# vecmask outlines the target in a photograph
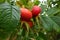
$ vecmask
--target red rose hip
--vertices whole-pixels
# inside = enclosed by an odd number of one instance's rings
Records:
[[[30,21],[28,22],[27,22],[30,28],[34,27],[33,26],[33,22],[31,21]]]
[[[40,7],[36,5],[34,7],[33,5],[32,12],[33,17],[39,16],[38,15],[40,12],[41,14],[41,7]]]
[[[21,8],[20,11],[21,9],[21,18],[22,20],[26,20],[26,21],[31,19],[32,17],[32,12],[29,10],[25,8]]]

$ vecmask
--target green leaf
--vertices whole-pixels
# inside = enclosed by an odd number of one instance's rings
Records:
[[[14,6],[7,3],[3,3],[5,4],[0,4],[0,32],[1,30],[0,34],[1,32],[0,36],[1,34],[4,35],[2,33],[4,32],[9,33],[17,29],[17,26],[19,22],[20,18],[20,11],[18,7],[14,5]]]
[[[47,8],[47,6],[45,5],[41,5],[42,11],[43,12],[45,12]]]
[[[55,16],[51,17],[52,21],[53,19],[54,21],[59,27],[57,27],[55,28],[59,30],[60,33],[60,16]]]
[[[39,5],[40,3],[40,1],[36,0],[34,3],[34,5]]]
[[[60,9],[53,7],[55,8],[51,8],[46,11],[46,13],[50,16],[52,16],[57,13],[60,12]]]
[[[53,29],[57,31],[58,32],[60,32],[60,25],[59,25],[53,20],[48,16],[43,16],[45,15],[41,16],[41,20],[44,27],[47,31],[52,31]]]
[[[42,25],[43,25],[46,30],[51,31],[52,29],[52,25],[51,20],[47,17],[43,15],[44,16],[41,16]]]

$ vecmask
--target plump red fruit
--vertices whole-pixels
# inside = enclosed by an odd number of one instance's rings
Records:
[[[29,26],[29,28],[32,28],[33,26],[33,22],[31,21],[25,21]],[[26,24],[24,22],[22,26],[26,31],[27,27],[26,29]]]
[[[33,5],[32,12],[33,17],[39,16],[38,15],[41,11],[41,7],[40,7],[36,5],[34,7]]]
[[[26,21],[31,19],[32,17],[32,12],[29,10],[25,8],[21,8],[20,11],[21,9],[21,18],[22,20],[26,20]]]
[[[27,22],[31,29],[33,27],[33,23],[34,22],[30,21],[28,22]]]

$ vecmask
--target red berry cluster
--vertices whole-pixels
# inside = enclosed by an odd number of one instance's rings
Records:
[[[33,17],[35,17],[39,15],[40,12],[41,14],[41,7],[37,6],[34,6],[32,9],[32,13]]]
[[[31,11],[25,8],[22,8],[20,9],[21,13],[21,19],[22,21],[26,21],[29,25],[31,28],[33,26],[33,22],[31,20],[32,17],[35,17],[39,15],[40,12],[41,14],[41,7],[35,5],[35,7],[34,5]]]

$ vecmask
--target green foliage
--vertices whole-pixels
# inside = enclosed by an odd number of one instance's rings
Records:
[[[19,13],[19,11],[15,9],[17,9],[17,7],[8,4],[2,4],[2,5],[0,5],[0,20],[1,22],[0,23],[2,24],[0,25],[1,27],[4,27],[4,24],[7,25],[6,27],[8,27],[8,25],[7,24],[9,24],[11,28],[12,27],[11,24],[13,25],[15,21],[16,22],[16,24],[19,22],[19,19],[20,17],[18,15],[19,15],[18,13]],[[15,25],[13,26],[14,27]],[[6,23],[8,23],[6,24]],[[17,11],[17,12],[16,12]],[[17,22],[18,21],[18,22]]]
[[[5,0],[0,0],[0,4],[5,2]]]
[[[47,5],[41,5],[42,9],[42,14],[40,16],[42,17],[40,17],[43,25],[44,27],[44,29],[45,27],[47,31],[50,31],[55,30],[56,32],[60,32],[60,24],[57,24],[60,22],[56,20],[60,20],[59,17],[60,19],[59,13],[60,15],[60,8],[58,7],[57,9],[57,6],[52,7],[53,2],[54,2],[58,1],[59,2],[58,0],[54,1],[52,0],[48,0],[48,6],[47,8]],[[52,4],[49,4],[50,3],[52,2]],[[57,5],[59,5],[58,3]]]
[[[43,26],[45,27],[47,31],[52,31],[53,29],[58,32],[60,32],[60,25],[58,25],[58,23],[54,21],[57,21],[55,17],[53,18],[55,20],[51,20],[53,19],[49,17],[50,16],[44,16],[44,14],[41,18],[42,23],[43,21]],[[60,20],[60,19],[56,18],[59,20]]]
[[[8,3],[3,3],[5,4],[0,4],[0,34],[1,36],[0,37],[3,35],[2,39],[4,36],[4,35],[8,35],[6,34],[10,33],[17,29],[18,24],[20,19],[20,15],[19,8],[17,6],[11,5]],[[7,33],[5,34],[3,33]]]
[[[39,2],[41,1],[37,0],[35,2],[34,0],[34,5],[39,5],[41,3]]]
[[[27,8],[31,10],[31,8],[35,5],[39,5],[40,5],[41,8],[42,8],[42,11],[38,17],[39,18],[32,18],[32,20],[34,23],[33,28],[29,28],[29,26],[27,26],[28,28],[28,30],[24,29],[21,24],[20,19],[20,9],[16,6],[18,5],[13,5],[16,3],[14,1],[10,2],[12,0],[6,0],[8,1],[4,0],[0,0],[0,40],[6,40],[8,37],[9,39],[7,40],[11,40],[15,39],[16,38],[16,40],[59,40],[60,38],[57,38],[60,33],[60,0],[54,0],[56,1],[52,0],[47,0],[46,4],[47,3],[48,4],[43,5],[42,2],[41,5],[40,4],[40,2],[38,0],[34,0],[34,2],[31,2],[31,0],[19,0],[19,4],[20,3],[22,4],[19,6],[23,6],[24,4],[25,8]],[[53,7],[52,5],[53,3]],[[6,2],[5,3],[5,1],[6,1]],[[56,6],[56,4],[57,4],[57,5]],[[15,37],[15,38],[14,38],[14,37]]]

